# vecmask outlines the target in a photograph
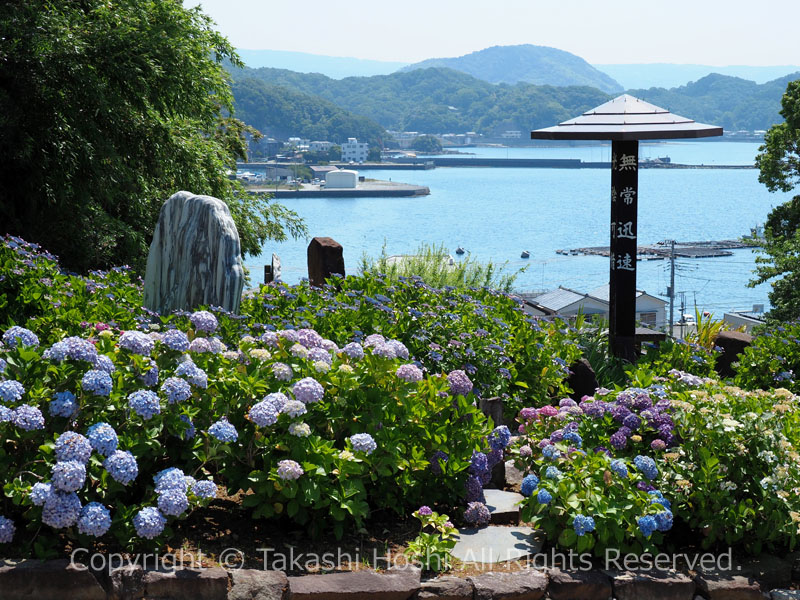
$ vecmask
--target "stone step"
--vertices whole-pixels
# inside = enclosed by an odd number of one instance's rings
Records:
[[[458,540],[451,552],[452,556],[464,562],[472,563],[489,564],[518,560],[540,552],[544,541],[544,535],[529,527],[507,527],[490,525],[479,529],[459,529]]]
[[[490,512],[491,516],[491,523],[499,525],[502,524],[519,524],[519,520],[520,508],[518,503],[525,499],[520,493],[491,489],[485,489],[484,493],[486,500],[486,505]]]

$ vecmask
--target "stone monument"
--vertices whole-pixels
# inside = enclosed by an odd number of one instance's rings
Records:
[[[215,197],[196,195],[184,190],[173,195],[162,207],[149,252],[144,283],[144,304],[148,308],[162,314],[168,314],[175,310],[190,310],[203,305],[220,306],[229,311],[238,312],[244,281],[239,235],[227,205]]]

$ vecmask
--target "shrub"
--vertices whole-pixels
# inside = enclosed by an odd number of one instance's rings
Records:
[[[800,322],[793,322],[770,327],[759,334],[740,356],[738,362],[733,364],[736,371],[735,384],[746,389],[772,389],[776,387],[784,387],[796,393],[800,391],[800,385],[797,381],[797,375],[800,371]]]

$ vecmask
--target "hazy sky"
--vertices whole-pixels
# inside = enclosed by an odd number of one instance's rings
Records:
[[[457,56],[494,45],[531,44],[555,47],[578,55],[593,64],[662,62],[725,65],[783,65],[800,63],[800,0],[494,0],[349,0],[337,6],[336,2],[317,0],[184,0],[185,7],[200,5],[237,48],[284,50],[391,61],[414,62],[427,58]]]

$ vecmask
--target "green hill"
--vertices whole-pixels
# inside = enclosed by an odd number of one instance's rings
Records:
[[[567,86],[591,86],[608,93],[618,93],[623,91],[623,87],[608,75],[597,69],[578,56],[555,48],[527,44],[510,46],[495,46],[455,58],[431,58],[402,68],[403,71],[436,67],[449,68],[463,72],[490,83],[504,83],[513,84],[522,82],[540,85]]]

